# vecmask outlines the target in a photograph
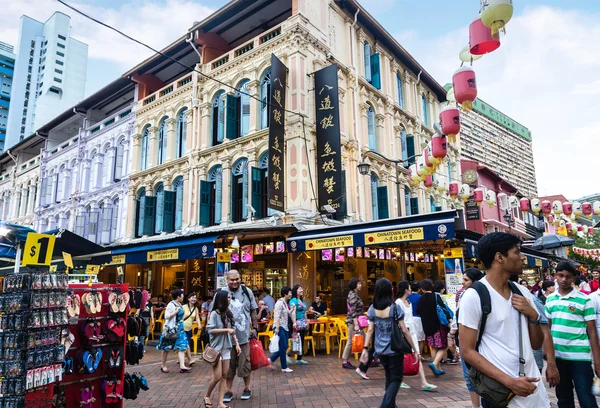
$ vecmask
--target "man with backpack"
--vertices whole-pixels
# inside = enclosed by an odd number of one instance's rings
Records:
[[[544,336],[540,326],[540,316],[534,305],[533,295],[525,288],[509,280],[511,276],[522,272],[524,256],[520,251],[521,240],[517,236],[506,233],[498,232],[485,235],[479,240],[478,247],[479,258],[486,268],[486,276],[466,290],[461,298],[461,306],[458,320],[460,344],[463,358],[470,367],[469,377],[473,386],[482,397],[482,407],[507,406],[514,408],[549,408],[550,404],[546,390],[535,362],[532,350],[542,347]]]
[[[233,398],[232,387],[234,378],[237,372],[238,377],[243,378],[245,387],[241,396],[241,400],[249,400],[251,397],[251,372],[250,351],[249,344],[250,336],[256,337],[258,328],[257,317],[257,311],[258,307],[253,293],[246,286],[242,284],[239,272],[233,269],[226,273],[227,286],[219,290],[229,291],[230,303],[229,308],[233,314],[234,318],[236,335],[241,351],[239,356],[235,353],[231,353],[230,367],[229,371],[226,375],[226,390],[223,401],[225,403],[230,402]],[[252,326],[252,334],[249,333]],[[210,306],[211,310],[214,300]]]

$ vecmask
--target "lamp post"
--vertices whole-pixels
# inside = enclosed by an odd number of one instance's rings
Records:
[[[406,163],[410,160],[416,157],[420,156],[420,154],[413,155],[402,160],[398,160],[390,159],[383,155],[377,152],[372,150],[364,151],[361,157],[361,162],[357,166],[358,170],[361,175],[368,175],[370,172],[371,164],[365,162],[366,155],[374,155],[379,157],[395,165],[396,173],[396,190],[398,202],[399,203],[401,195],[400,194],[400,181],[399,183],[400,168],[404,169],[404,163]]]
[[[504,216],[503,217],[504,219],[507,223],[509,227],[509,231],[510,233],[511,229],[515,224],[514,217],[513,219],[512,212],[508,209],[506,209],[506,212]]]

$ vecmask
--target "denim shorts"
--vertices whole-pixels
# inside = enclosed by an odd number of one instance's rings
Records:
[[[467,387],[467,388],[469,391],[470,392],[476,392],[474,388],[473,388],[469,379],[469,371],[463,358],[461,358],[461,362],[462,366],[463,374]]]

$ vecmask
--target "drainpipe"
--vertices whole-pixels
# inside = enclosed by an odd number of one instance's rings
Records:
[[[353,102],[354,114],[354,139],[358,147],[358,153],[360,156],[359,130],[360,128],[358,124],[360,119],[359,102],[359,91],[357,61],[358,57],[358,48],[356,34],[356,28],[358,15],[361,9],[357,7],[353,22],[350,30],[352,46],[351,48],[352,56],[352,66],[354,70],[355,81],[353,89],[353,96],[354,104]],[[360,194],[361,183],[357,180],[356,184],[359,190],[360,211],[354,211],[359,214],[359,219],[364,219],[361,213],[366,214],[366,206],[364,194]]]
[[[77,163],[78,169],[77,176],[74,181],[75,183],[75,192],[77,196],[79,196],[80,190],[80,184],[82,175],[83,167],[82,165],[83,161],[80,155],[80,151],[82,138],[85,134],[85,131],[88,125],[88,121],[86,116],[87,112],[82,110],[78,110],[77,108],[73,108],[73,112],[77,115],[81,116],[83,119],[82,127],[79,128],[78,138],[77,145]],[[73,231],[76,227],[77,213],[77,203],[79,200],[72,199],[73,206],[72,214],[71,216],[73,220]]]

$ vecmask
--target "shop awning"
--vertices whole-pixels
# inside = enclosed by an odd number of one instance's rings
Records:
[[[150,262],[177,260],[184,260],[196,258],[205,258],[214,257],[214,242],[221,234],[207,234],[198,236],[166,241],[156,241],[138,245],[132,244],[127,246],[119,247],[112,250],[113,258],[113,264],[125,263],[128,264],[138,264]]]
[[[344,247],[358,247],[374,245],[391,245],[406,242],[446,239],[454,238],[454,223],[456,215],[456,210],[421,215],[402,217],[377,221],[330,227],[322,227],[291,234],[287,239],[288,250],[294,252]]]
[[[99,254],[108,252],[105,248],[89,240],[66,229],[54,229],[43,233],[50,235],[54,235],[56,238],[53,254],[53,258],[63,258],[62,252],[70,253],[74,257]],[[111,260],[107,253],[102,260],[105,261]]]
[[[540,267],[547,268],[550,266],[549,262],[546,258],[538,257],[539,256],[525,254],[526,258],[526,264],[531,267]]]

